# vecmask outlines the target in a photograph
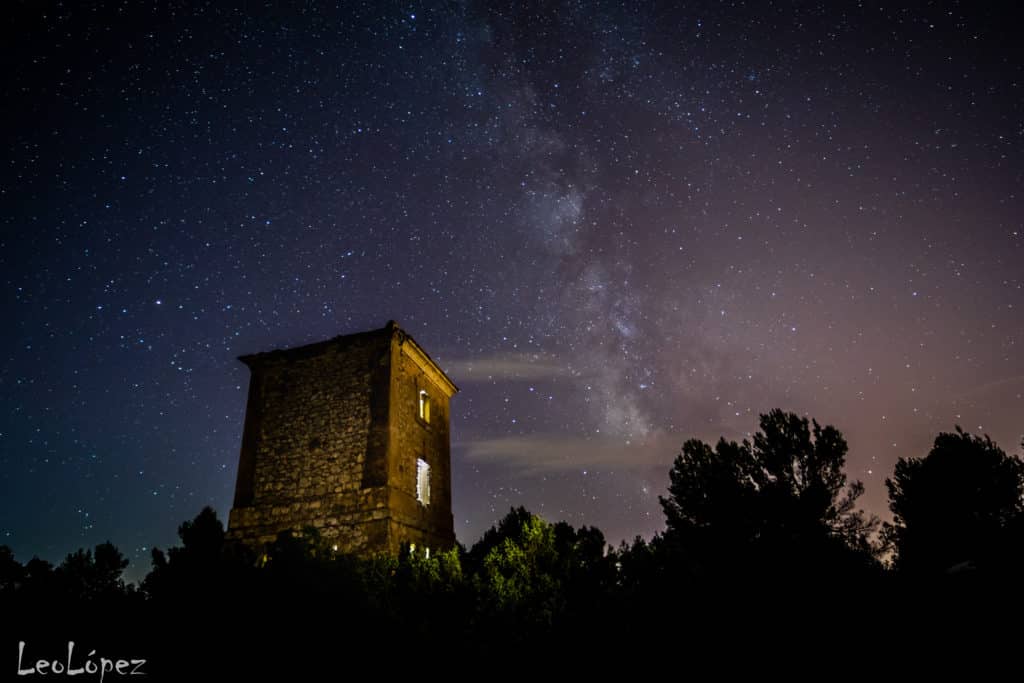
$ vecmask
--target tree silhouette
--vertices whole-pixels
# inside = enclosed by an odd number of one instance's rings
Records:
[[[686,441],[670,472],[669,496],[660,498],[666,517],[665,546],[675,563],[694,576],[725,576],[754,564],[761,570],[812,572],[825,566],[849,568],[872,566],[874,549],[870,538],[879,523],[854,507],[864,488],[858,481],[848,483],[843,468],[848,445],[838,430],[779,409],[760,416],[760,428],[751,441],[737,442],[720,439],[714,449],[698,439]]]
[[[13,593],[21,584],[25,576],[25,570],[23,566],[15,560],[13,552],[10,547],[3,545],[0,548],[0,595]]]
[[[468,551],[466,558],[468,568],[472,571],[478,570],[482,565],[484,559],[493,548],[500,545],[507,539],[518,539],[525,525],[530,521],[533,515],[522,506],[510,509],[510,510],[496,525],[489,528],[477,542]]]
[[[50,562],[34,556],[25,565],[24,580],[22,586],[23,590],[35,596],[42,598],[49,597],[49,593],[55,589],[54,567]]]
[[[129,562],[110,541],[95,546],[94,551],[82,549],[68,555],[56,571],[56,579],[70,598],[85,600],[109,600],[124,592],[125,585],[121,577]]]
[[[957,425],[955,433],[940,433],[928,455],[923,458],[900,458],[896,464],[893,477],[886,480],[893,520],[884,526],[883,536],[894,551],[893,563],[898,570],[910,573],[935,574],[1018,562],[1020,530],[1024,509],[1024,464],[1017,456],[1009,456],[987,436],[983,438],[966,433]]]
[[[164,598],[201,595],[215,588],[224,569],[223,557],[225,532],[222,524],[211,507],[205,506],[192,521],[185,521],[178,527],[178,534],[183,546],[170,548],[166,554],[158,548],[152,549],[152,560],[153,568],[142,583],[143,590],[151,597]]]

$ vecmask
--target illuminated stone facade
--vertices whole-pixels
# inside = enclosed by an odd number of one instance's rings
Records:
[[[397,553],[406,542],[425,548],[448,549],[455,543],[451,510],[449,400],[458,389],[409,335],[391,321],[383,329],[337,337],[311,345],[239,357],[250,368],[251,376],[234,503],[229,517],[228,538],[256,547],[274,540],[280,531],[315,527],[327,542],[338,546],[338,551],[366,555],[378,552]]]

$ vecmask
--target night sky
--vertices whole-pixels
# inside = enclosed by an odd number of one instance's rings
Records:
[[[849,440],[848,474],[865,482],[864,508],[886,514],[885,480],[898,456],[924,456],[935,434],[959,424],[1017,453],[1024,428],[1024,91],[1024,60],[1016,20],[987,3],[938,3],[902,8],[886,3],[567,3],[345,3],[286,10],[269,6],[131,1],[117,4],[19,2],[3,29],[0,277],[5,334],[0,339],[0,537],[23,562],[35,554],[56,562],[71,550],[110,539],[133,560],[135,578],[148,569],[150,546],[174,544],[177,525],[211,503],[225,520],[234,488],[248,380],[240,355],[308,343],[399,321],[463,389],[452,401],[453,500],[457,536],[468,545],[514,505],[576,525],[597,525],[612,543],[660,531],[668,469],[685,438],[741,438],[757,428],[757,414],[779,406],[837,426]]]

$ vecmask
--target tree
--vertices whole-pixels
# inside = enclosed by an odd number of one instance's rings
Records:
[[[558,563],[554,527],[538,516],[530,515],[516,532],[507,536],[488,551],[484,557],[479,579],[485,603],[488,608],[515,618],[523,624],[542,627],[550,627],[557,614],[561,612],[564,598],[558,573]],[[509,516],[515,516],[515,510]]]
[[[894,552],[893,564],[898,570],[912,573],[933,574],[971,568],[992,567],[1011,561],[1006,552],[1018,548],[1019,530],[1024,514],[1024,464],[1019,457],[1008,455],[987,436],[983,438],[966,433],[957,425],[955,433],[940,433],[926,458],[899,458],[892,478],[886,480],[893,520],[884,526],[883,536]]]
[[[214,509],[206,505],[193,520],[183,522],[178,529],[178,535],[182,542],[182,546],[169,548],[166,552],[154,547],[152,553],[153,568],[142,583],[142,588],[149,597],[179,601],[183,598],[202,601],[210,596],[238,583],[240,570],[245,564],[244,558],[234,556],[225,542],[225,530]]]
[[[12,593],[19,587],[25,576],[25,570],[23,566],[15,560],[13,552],[9,546],[4,545],[0,545],[0,595],[7,593]]]
[[[617,583],[616,554],[608,545],[603,534],[598,528],[583,526],[578,529],[563,521],[554,524],[555,550],[558,560],[557,570],[564,587],[568,606],[576,612],[582,611],[585,618],[593,612]]]
[[[665,545],[681,565],[694,575],[719,576],[755,563],[763,570],[773,568],[782,571],[821,569],[823,565],[840,565],[848,568],[872,566],[875,549],[870,539],[879,522],[854,507],[864,488],[858,480],[849,484],[843,469],[848,446],[839,430],[778,409],[760,416],[760,431],[741,443],[720,439],[714,449],[696,438],[685,443],[670,472],[669,496],[660,498],[666,517]]]
[[[517,539],[522,532],[523,528],[532,518],[532,514],[523,506],[511,509],[497,524],[486,531],[478,542],[474,544],[467,554],[467,566],[471,572],[477,572],[482,566],[484,559],[493,548],[500,545],[508,538]]]
[[[94,551],[82,549],[68,555],[56,571],[56,577],[70,597],[85,600],[108,600],[123,593],[126,587],[121,577],[129,562],[110,541],[95,546]]]

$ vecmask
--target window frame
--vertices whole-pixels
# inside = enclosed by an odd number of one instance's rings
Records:
[[[430,393],[425,389],[421,387],[418,390],[418,409],[416,413],[418,421],[426,425],[431,424],[431,402]]]
[[[416,496],[417,502],[425,507],[429,506],[431,502],[431,467],[425,457],[417,457],[416,465]]]

